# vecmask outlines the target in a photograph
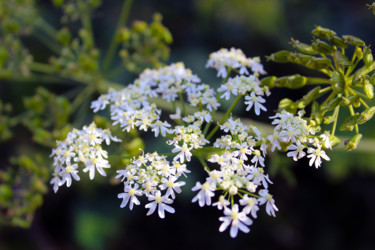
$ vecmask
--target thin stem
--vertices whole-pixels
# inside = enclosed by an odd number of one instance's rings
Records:
[[[122,26],[126,24],[133,0],[126,0],[123,5],[123,7],[113,36],[109,47],[104,60],[103,67],[103,71],[106,72],[110,66],[111,64],[117,48],[118,43],[116,39],[116,37],[118,33]]]
[[[332,135],[335,135],[335,130],[337,125],[338,117],[340,106],[337,106],[335,109],[334,114],[335,118],[332,129]]]
[[[95,90],[93,87],[94,86],[88,86],[78,94],[74,100],[71,105],[71,113],[74,113],[78,107],[80,107],[83,102],[88,99]]]
[[[237,104],[240,100],[242,97],[242,95],[239,95],[233,103],[225,114],[223,118],[221,120],[215,127],[207,137],[207,138],[205,139],[210,140],[211,137],[212,139],[212,137],[216,132],[219,128],[219,127],[227,118]]]
[[[94,47],[94,38],[92,26],[91,20],[90,16],[88,12],[83,12],[81,16],[81,21],[84,28],[88,33],[89,37],[90,46],[89,46],[90,48]]]
[[[35,62],[33,62],[29,64],[30,69],[37,72],[49,74],[53,74],[57,72],[57,68],[56,70],[53,66],[43,63]]]
[[[238,189],[238,191],[252,196],[256,198],[260,198],[260,196],[254,194],[244,190],[240,189]]]
[[[210,171],[210,169],[207,164],[204,160],[201,155],[196,155],[196,156],[199,160],[203,166],[205,170]]]
[[[180,92],[178,93],[180,101],[182,108],[183,115],[186,117],[187,115],[185,104],[182,94],[182,92]]]
[[[33,35],[45,45],[53,52],[57,54],[59,54],[61,52],[61,48],[60,47],[55,41],[51,41],[50,39],[46,37],[42,34],[36,31],[32,33],[34,34]]]
[[[50,39],[55,40],[56,40],[57,36],[57,32],[56,29],[47,22],[42,18],[38,18],[36,22],[36,25],[45,32]]]

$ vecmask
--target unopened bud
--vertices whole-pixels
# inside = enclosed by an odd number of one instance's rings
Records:
[[[372,84],[368,81],[366,80],[363,88],[366,95],[369,99],[372,99],[374,95],[374,88]]]
[[[306,106],[316,99],[319,96],[320,90],[321,89],[320,86],[318,86],[308,92],[302,99],[304,103]]]
[[[350,140],[345,142],[344,152],[345,151],[351,151],[357,148],[358,145],[362,137],[362,134],[357,134],[350,139]]]
[[[327,28],[324,28],[320,26],[316,26],[316,27],[312,32],[312,34],[318,37],[325,39],[330,39],[336,35],[336,32]]]
[[[357,37],[350,35],[343,35],[342,37],[344,38],[345,42],[353,46],[365,46],[365,45],[364,41]]]
[[[340,94],[344,92],[345,88],[345,81],[344,77],[341,73],[337,71],[333,71],[331,75],[331,77],[330,81],[332,85],[333,91],[338,94]]]

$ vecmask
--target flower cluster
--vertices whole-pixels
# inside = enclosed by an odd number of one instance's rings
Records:
[[[141,203],[136,196],[146,196],[150,202],[144,206],[149,209],[147,215],[152,214],[158,207],[158,214],[160,218],[165,218],[165,212],[174,213],[175,211],[170,205],[176,197],[174,193],[181,193],[181,186],[185,185],[185,182],[178,180],[181,175],[187,176],[185,174],[191,172],[186,169],[186,165],[175,161],[170,164],[165,156],[159,156],[157,152],[150,154],[143,154],[136,158],[123,170],[119,170],[116,177],[121,179],[124,183],[124,192],[119,194],[117,198],[124,199],[119,207],[123,208],[128,204],[131,211],[134,205],[138,205]]]
[[[258,77],[255,75],[251,75],[247,77],[242,75],[241,76],[237,76],[233,78],[229,78],[227,82],[223,84],[219,87],[218,92],[225,92],[221,96],[221,98],[226,98],[224,99],[229,100],[231,94],[237,96],[242,96],[246,95],[244,104],[248,105],[246,109],[248,112],[254,105],[254,108],[256,115],[260,115],[260,110],[267,111],[266,107],[262,105],[266,100],[262,96],[266,95],[269,96],[270,92],[267,86],[261,86]]]
[[[258,74],[264,74],[263,66],[257,60],[247,58],[240,49],[222,49],[210,55],[207,66],[218,70],[218,75],[226,78],[217,90],[218,96],[209,85],[205,84],[182,63],[177,63],[157,69],[147,69],[131,84],[119,91],[111,91],[92,102],[91,108],[96,112],[109,106],[111,119],[114,125],[118,124],[123,130],[129,132],[136,129],[147,132],[151,130],[155,137],[165,137],[166,144],[171,146],[170,153],[144,153],[132,159],[117,175],[124,184],[124,192],[117,195],[122,201],[120,208],[129,205],[131,211],[135,205],[140,205],[139,197],[144,196],[149,200],[145,206],[148,210],[147,216],[157,210],[160,218],[165,218],[165,212],[174,213],[175,209],[171,205],[185,183],[179,178],[189,172],[186,167],[186,163],[190,162],[194,156],[200,161],[208,175],[203,183],[198,181],[191,191],[197,192],[192,200],[202,206],[214,206],[225,213],[219,219],[222,223],[218,230],[222,232],[230,226],[230,237],[236,237],[239,231],[247,233],[261,206],[264,205],[266,213],[271,216],[275,216],[278,209],[268,187],[272,183],[265,171],[267,148],[288,151],[287,155],[297,160],[307,155],[310,160],[310,165],[320,166],[321,158],[329,160],[323,149],[332,147],[328,134],[315,135],[315,131],[300,114],[296,116],[285,111],[278,113],[272,117],[275,127],[273,135],[263,135],[259,129],[232,117],[231,113],[235,105],[242,99],[247,106],[246,111],[253,109],[257,116],[261,111],[267,111],[264,97],[270,95],[269,88],[261,84]],[[65,183],[70,186],[71,178],[78,180],[77,162],[83,162],[86,166],[83,171],[89,171],[92,180],[96,168],[100,174],[105,175],[103,168],[109,167],[106,151],[102,150],[100,145],[104,139],[109,144],[110,140],[118,140],[106,131],[98,129],[93,124],[80,131],[76,130],[70,133],[66,141],[59,143],[58,148],[53,151],[55,169],[55,176],[51,181],[56,191],[59,186]],[[214,113],[220,106],[220,99],[230,100],[231,95],[236,96],[236,100],[226,112],[221,120],[215,124]],[[158,108],[156,98],[163,99],[172,104],[172,113],[168,116],[162,115],[162,110]],[[219,129],[221,135],[210,141]],[[216,193],[220,193],[216,201],[212,201],[215,197]],[[253,74],[249,74],[247,68],[251,68]],[[230,77],[231,72],[238,75]]]
[[[264,158],[266,154],[266,145],[262,143],[262,137],[260,131],[255,127],[251,128],[244,124],[239,119],[235,120],[231,118],[220,127],[225,132],[230,132],[230,134],[224,135],[217,139],[213,146],[226,150],[221,154],[213,154],[207,161],[219,165],[219,169],[208,171],[208,176],[203,184],[198,181],[192,191],[199,191],[193,199],[193,202],[198,201],[200,206],[211,205],[211,198],[215,197],[215,191],[219,191],[223,193],[216,202],[212,204],[220,210],[224,209],[224,216],[218,219],[223,222],[219,229],[222,233],[230,224],[231,226],[230,233],[231,237],[236,237],[239,229],[245,233],[249,232],[248,226],[252,224],[250,217],[257,218],[256,214],[260,205],[266,204],[266,212],[270,215],[275,216],[275,211],[279,211],[276,206],[272,197],[268,192],[268,183],[272,183],[263,168],[265,165]],[[239,206],[242,206],[242,211],[239,213]],[[260,145],[260,149],[256,149],[256,145]]]
[[[319,136],[315,136],[315,132],[312,128],[308,126],[307,121],[302,118],[302,112],[297,117],[287,111],[283,111],[271,117],[273,120],[272,124],[277,126],[275,126],[273,135],[269,135],[267,138],[272,146],[271,150],[279,149],[280,151],[285,146],[287,150],[291,150],[287,154],[288,157],[292,157],[296,161],[306,156],[305,148],[307,148],[308,158],[311,158],[309,164],[311,167],[315,162],[315,167],[319,168],[322,162],[321,157],[327,161],[331,159],[326,154],[322,147],[331,149],[331,142],[329,137],[326,133]],[[306,144],[313,144],[310,147]]]
[[[110,168],[110,166],[107,159],[108,155],[107,151],[102,149],[101,145],[104,141],[108,146],[111,141],[119,142],[121,140],[111,135],[110,131],[107,129],[101,129],[96,127],[95,123],[91,123],[89,126],[85,126],[80,130],[75,129],[69,133],[64,141],[57,141],[57,148],[53,149],[51,156],[54,160],[53,164],[55,168],[51,182],[55,193],[57,192],[59,187],[65,184],[65,182],[68,188],[72,182],[72,178],[77,181],[80,180],[78,168],[80,163],[83,163],[84,167],[83,172],[89,172],[90,179],[95,178],[95,170],[99,172],[102,176],[107,176],[103,168]]]
[[[216,76],[226,78],[228,74],[228,70],[234,69],[239,70],[240,75],[246,74],[247,76],[249,73],[247,68],[251,68],[252,71],[261,74],[266,74],[263,68],[262,64],[259,63],[259,58],[253,58],[255,59],[247,58],[245,55],[240,49],[231,48],[230,50],[223,48],[218,51],[210,54],[209,59],[206,65],[207,68],[215,68],[218,72]]]

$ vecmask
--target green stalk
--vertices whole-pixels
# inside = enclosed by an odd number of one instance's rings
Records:
[[[88,33],[90,41],[90,48],[95,47],[94,44],[94,38],[92,26],[91,20],[90,16],[88,12],[83,12],[81,16],[81,21],[84,28]]]
[[[225,114],[223,118],[220,121],[210,133],[207,137],[207,138],[205,139],[210,140],[211,137],[212,139],[212,137],[216,132],[218,130],[220,125],[225,121],[242,97],[242,95],[239,95],[233,103]]]
[[[332,129],[332,135],[335,135],[335,130],[337,125],[338,117],[340,106],[337,106],[335,109],[334,114],[335,118]]]
[[[131,7],[133,0],[126,0],[123,5],[123,7],[113,36],[109,47],[105,57],[104,59],[103,68],[103,72],[106,72],[111,65],[114,56],[117,48],[118,42],[116,41],[116,37],[119,31],[125,24],[128,18],[128,17]]]

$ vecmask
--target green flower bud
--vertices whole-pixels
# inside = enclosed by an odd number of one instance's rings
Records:
[[[295,113],[297,109],[296,110],[296,106],[292,100],[287,98],[285,98],[280,101],[278,106],[280,109],[284,109],[289,112],[294,114]]]
[[[344,77],[341,73],[337,71],[333,71],[331,77],[330,81],[332,85],[333,91],[338,94],[343,93],[345,89],[345,85],[346,86]]]
[[[317,70],[319,70],[327,68],[332,64],[332,61],[328,58],[314,58],[314,59],[308,62],[305,66],[312,69]]]
[[[272,88],[276,85],[274,83],[277,78],[276,76],[267,76],[269,77],[265,77],[261,79],[261,85],[264,86],[269,86],[267,87]]]
[[[353,115],[348,117],[342,124],[340,127],[341,132],[342,131],[347,130],[352,131],[355,125],[359,123],[358,122],[360,118],[360,114],[357,113]]]
[[[331,55],[331,54],[335,53],[336,49],[331,46],[328,44],[318,39],[312,43],[312,48],[320,53]]]
[[[371,107],[363,111],[360,116],[358,123],[361,124],[362,124],[371,119],[373,116],[375,112],[375,106],[373,107]]]
[[[354,53],[358,59],[362,59],[363,57],[363,53],[361,48],[357,46]]]
[[[4,203],[10,200],[13,195],[13,191],[11,187],[10,186],[5,184],[1,184],[0,187],[0,202],[3,203]]]
[[[366,67],[370,67],[372,65],[373,61],[373,57],[371,49],[367,47],[365,47],[364,50],[364,54],[363,61]]]
[[[305,105],[307,106],[309,104],[315,100],[316,100],[316,99],[319,95],[321,87],[319,86],[316,87],[308,92],[305,96],[303,96],[302,100],[304,104]]]
[[[366,80],[363,88],[366,95],[369,99],[372,99],[374,95],[374,88],[372,84],[367,80]]]
[[[290,62],[291,53],[290,51],[282,50],[283,51],[279,51],[275,53],[274,53],[267,57],[267,60],[269,60],[280,63],[286,63]]]
[[[65,27],[60,30],[59,31],[57,34],[57,38],[60,43],[65,46],[68,46],[70,44],[72,36],[71,33],[68,28]]]
[[[280,87],[284,87],[294,89],[300,88],[306,85],[307,80],[306,77],[300,76],[299,74],[295,74],[297,75],[287,76],[281,77],[276,79],[274,82],[275,86]]]
[[[333,36],[329,41],[335,46],[339,47],[337,48],[346,49],[348,47],[348,43],[347,45],[344,40],[337,36]]]
[[[321,27],[322,26],[316,26],[316,27],[312,32],[312,34],[316,36],[325,39],[329,39],[333,38],[336,34],[337,33],[329,29]]]
[[[326,104],[326,106],[324,106],[323,110],[326,112],[334,109],[341,103],[342,99],[341,97],[337,97],[335,98]]]
[[[332,134],[329,138],[331,142],[331,146],[333,147],[337,147],[335,146],[339,145],[340,141],[341,140],[337,137],[333,135]]]
[[[125,42],[129,40],[131,36],[131,32],[130,30],[126,28],[122,28],[119,32],[119,33],[116,38],[118,42]]]
[[[351,151],[357,148],[358,145],[362,137],[362,134],[357,134],[350,139],[350,140],[345,142],[344,152],[345,151]]]
[[[373,85],[375,85],[375,73],[371,76],[370,81],[370,83]]]
[[[314,50],[312,46],[304,43],[299,42],[298,40],[293,40],[295,39],[291,38],[291,42],[292,46],[302,53],[305,54],[309,55],[313,55],[318,54],[318,52]]]
[[[365,45],[364,41],[357,37],[350,35],[343,35],[342,37],[344,38],[345,42],[353,46],[365,46]]]
[[[333,122],[336,118],[336,116],[334,115],[330,115],[332,116],[328,116],[324,117],[324,124],[329,124]]]
[[[144,31],[148,26],[146,22],[142,21],[136,21],[133,23],[133,27],[132,27],[134,31],[140,33]]]

